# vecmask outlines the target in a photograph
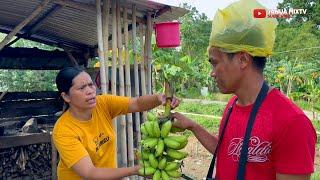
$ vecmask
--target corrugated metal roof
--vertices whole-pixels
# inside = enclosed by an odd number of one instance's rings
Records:
[[[45,5],[45,10],[20,31],[18,35],[25,38],[49,44],[63,45],[74,49],[91,48],[97,46],[97,33],[95,0],[52,0],[46,7]],[[0,5],[0,31],[7,33],[11,31],[16,26],[31,14],[41,2],[40,0],[1,0]],[[137,15],[140,19],[145,20],[147,12],[151,12],[151,14],[156,15],[164,9],[167,9],[153,21],[158,22],[176,20],[188,12],[185,9],[145,0],[119,0],[122,7],[128,7],[128,13],[131,14],[132,5],[135,4],[137,9]],[[40,18],[50,11],[54,12],[40,23],[39,27],[29,38],[26,33],[29,31]],[[112,29],[110,24],[109,28],[110,34]]]

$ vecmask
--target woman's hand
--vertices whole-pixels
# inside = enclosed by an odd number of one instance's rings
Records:
[[[197,124],[193,121],[180,113],[176,112],[172,114],[172,116],[174,119],[174,121],[173,126],[178,128],[192,130]]]
[[[179,106],[180,102],[180,100],[174,96],[173,96],[171,100],[171,104],[170,104],[172,109],[173,109]],[[158,100],[162,103],[160,104],[165,105],[166,101],[167,98],[165,94],[158,94]]]

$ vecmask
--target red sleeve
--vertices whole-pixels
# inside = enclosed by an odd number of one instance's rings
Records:
[[[288,125],[284,130],[281,135],[274,140],[274,146],[272,150],[272,160],[274,164],[277,173],[286,174],[311,174],[314,170],[315,146],[317,138],[315,130],[311,122],[306,116],[301,114],[293,118]]]

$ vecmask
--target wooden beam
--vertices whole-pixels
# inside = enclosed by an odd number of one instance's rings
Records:
[[[24,27],[39,14],[44,10],[44,7],[52,0],[44,0],[29,16],[14,28],[3,40],[0,44],[0,52],[6,44]]]
[[[164,6],[160,9],[156,11],[157,12],[151,15],[152,18],[156,18],[160,16],[168,11],[171,11],[171,6],[167,5]],[[147,15],[143,18],[146,20],[147,19]]]
[[[132,22],[132,41],[134,68],[134,95],[135,97],[139,97],[140,93],[139,82],[139,73],[138,60],[137,41],[136,14],[136,5],[133,5],[132,8],[133,17]],[[135,127],[136,131],[137,139],[136,138],[137,149],[140,149],[141,147],[141,143],[140,122],[140,114],[141,113],[137,112],[135,114]]]
[[[0,51],[0,69],[19,69],[42,70],[58,70],[64,67],[73,66],[69,59],[66,53],[58,50],[52,51],[41,50],[36,48],[14,48],[8,47]],[[77,53],[71,53],[77,60],[79,65],[85,65],[86,61],[83,54]]]
[[[23,146],[33,144],[43,143],[47,143],[51,141],[51,135],[48,133],[36,133],[34,134],[23,134],[12,136],[1,136],[0,139],[0,149],[15,147],[19,146]]]
[[[63,49],[66,53],[70,61],[73,65],[74,66],[79,66],[79,65],[76,59],[72,54],[67,48],[68,47],[63,47]]]
[[[106,80],[105,65],[104,49],[103,42],[103,38],[102,21],[101,3],[101,0],[96,0],[96,7],[97,13],[96,11],[97,19],[97,31],[98,47],[98,51],[100,66],[100,73],[101,89],[103,94],[106,94],[107,92]]]
[[[110,7],[110,0],[103,0],[103,10],[102,14],[103,18],[102,17],[103,21],[102,26],[103,26],[102,31],[103,29],[103,45],[104,59],[105,71],[106,93],[109,93],[109,69],[108,65],[109,55],[109,44],[108,39],[109,29]]]
[[[152,47],[151,43],[153,27],[152,25],[151,14],[152,13],[148,12],[147,20],[146,35],[146,50],[145,55],[146,55],[147,73],[146,83],[147,85],[147,94],[152,94],[152,84],[151,86],[152,80],[152,64],[151,66],[152,60]]]

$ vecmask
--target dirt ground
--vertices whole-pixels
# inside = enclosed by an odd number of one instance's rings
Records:
[[[197,140],[194,136],[190,136],[188,140],[188,144],[184,150],[185,151],[189,153],[188,157],[184,159],[183,163],[184,167],[182,168],[182,172],[188,176],[195,180],[200,180],[206,177],[207,173],[209,167],[211,162],[212,156]]]
[[[189,153],[189,156],[183,161],[184,167],[182,168],[182,172],[188,176],[195,180],[201,180],[206,177],[207,172],[211,162],[212,156],[197,140],[194,136],[190,136],[188,140],[188,144],[184,150],[185,151]],[[315,169],[316,171],[320,171],[320,156],[319,149],[317,149],[317,153],[315,163]]]

